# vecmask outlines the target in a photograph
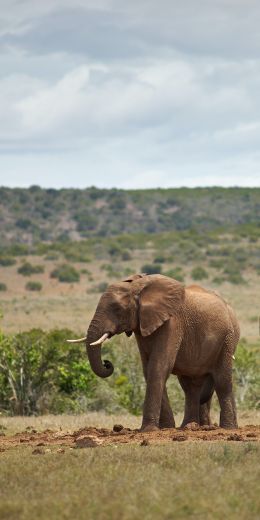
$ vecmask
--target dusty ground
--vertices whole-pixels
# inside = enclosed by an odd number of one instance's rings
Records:
[[[42,454],[47,453],[55,449],[61,450],[71,448],[83,448],[118,445],[119,444],[139,444],[143,446],[173,442],[199,442],[210,441],[217,442],[221,441],[246,442],[252,441],[256,442],[260,442],[260,426],[251,425],[247,425],[235,430],[225,430],[216,426],[206,426],[200,427],[195,423],[191,423],[183,429],[166,429],[153,432],[141,432],[136,429],[124,428],[123,425],[114,425],[113,429],[90,427],[81,428],[75,431],[66,431],[47,429],[39,433],[35,428],[28,426],[24,431],[11,435],[5,435],[3,431],[0,437],[0,452],[23,445],[32,448],[34,454]]]

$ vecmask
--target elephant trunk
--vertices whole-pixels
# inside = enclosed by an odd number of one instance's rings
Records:
[[[93,319],[88,329],[86,343],[87,353],[91,368],[96,375],[102,378],[108,377],[113,373],[114,369],[113,365],[110,361],[106,360],[102,361],[101,354],[101,344],[92,346],[91,343],[93,343],[104,334],[100,329],[100,327],[96,326],[95,321],[97,321]]]

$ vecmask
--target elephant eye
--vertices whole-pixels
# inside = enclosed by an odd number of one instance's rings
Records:
[[[115,301],[114,300],[111,304],[111,307],[114,314],[118,314],[122,312],[122,311],[121,307],[119,303]]]

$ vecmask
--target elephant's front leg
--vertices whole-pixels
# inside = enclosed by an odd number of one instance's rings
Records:
[[[170,404],[166,387],[165,384],[162,396],[161,407],[159,419],[159,428],[175,428],[175,422],[173,413]],[[140,338],[138,344],[142,362],[143,370],[144,377],[147,383],[147,377],[149,357],[150,352],[147,350],[145,351],[140,340]]]
[[[143,431],[149,431],[158,430],[159,428],[160,415],[161,411],[162,399],[166,381],[167,376],[167,372],[163,371],[162,375],[162,370],[158,365],[157,367],[150,363],[149,359],[147,370],[147,382],[146,391],[143,409],[143,419],[141,429]]]
[[[165,355],[159,351],[153,351],[148,362],[146,374],[146,383],[147,381],[145,400],[143,410],[143,420],[141,430],[146,431],[156,430],[160,427],[174,427],[174,420],[166,389],[166,382],[173,368],[174,359]]]
[[[136,336],[143,363],[145,366],[146,391],[143,410],[143,418],[141,430],[146,431],[156,430],[163,426],[174,427],[174,421],[167,394],[165,385],[167,380],[173,369],[177,353],[181,343],[181,329],[169,320],[161,327],[148,337]]]

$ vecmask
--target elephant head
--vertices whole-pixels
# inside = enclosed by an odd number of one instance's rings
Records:
[[[76,340],[67,340],[74,342],[86,342],[87,352],[92,370],[99,376],[103,378],[110,376],[113,372],[114,368],[111,362],[107,360],[102,361],[101,356],[101,345],[107,339],[117,334],[126,333],[128,337],[134,332],[140,333],[143,336],[149,336],[174,314],[178,313],[180,307],[184,299],[184,287],[177,281],[162,275],[152,275],[136,274],[122,281],[110,285],[100,299],[93,318],[88,328],[87,335],[83,338]]]

